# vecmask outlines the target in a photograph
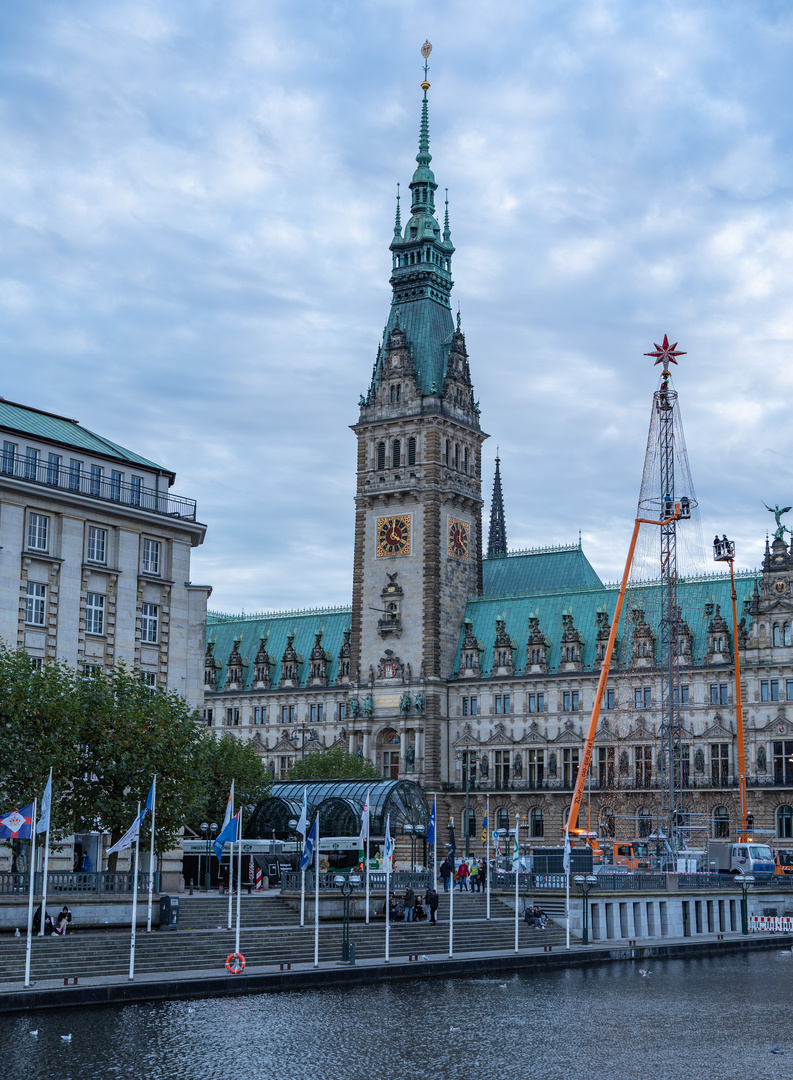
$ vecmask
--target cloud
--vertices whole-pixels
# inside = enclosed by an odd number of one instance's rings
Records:
[[[758,562],[769,517],[761,504],[785,500],[791,487],[790,371],[793,228],[789,57],[793,20],[783,5],[710,0],[490,3],[286,4],[77,0],[68,6],[36,0],[0,11],[0,338],[4,396],[64,413],[177,471],[177,491],[196,498],[210,532],[194,558],[193,578],[214,584],[213,606],[233,611],[348,602],[351,587],[356,401],[366,386],[387,313],[395,190],[412,176],[418,131],[421,39],[431,38],[431,146],[437,182],[450,190],[455,279],[487,443],[483,489],[489,495],[495,444],[500,443],[510,544],[528,546],[577,540],[579,527],[596,568],[608,579],[619,573],[635,508],[655,374],[643,354],[666,332],[687,351],[676,377],[705,532],[735,532],[744,564]]]

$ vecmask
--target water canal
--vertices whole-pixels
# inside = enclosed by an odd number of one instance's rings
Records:
[[[569,1080],[634,1080],[698,1080],[705,1077],[774,1080],[793,1075],[793,954],[776,951],[715,958],[620,963],[522,976],[437,980],[233,998],[8,1015],[0,1020],[3,1067],[7,1080],[219,1080],[306,1080],[478,1080]],[[775,1042],[787,1053],[771,1054]]]

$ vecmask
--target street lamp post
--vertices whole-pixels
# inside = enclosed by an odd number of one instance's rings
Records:
[[[209,891],[210,887],[210,848],[211,842],[218,829],[217,823],[213,822],[210,824],[204,822],[200,825],[200,829],[204,836],[206,843],[206,858],[204,882],[204,891]],[[201,868],[199,864],[199,884],[201,876]]]
[[[459,752],[455,755],[456,759],[462,761],[465,774],[465,821],[464,825],[465,839],[465,855],[467,861],[470,856],[470,841],[469,808],[470,782],[472,772],[475,768],[477,760],[477,750],[467,750]]]
[[[755,880],[754,875],[748,875],[738,874],[735,880],[741,889],[742,895],[741,901],[742,935],[748,935],[749,931],[748,924],[748,892]]]
[[[574,875],[574,882],[579,885],[582,894],[583,912],[582,945],[586,946],[589,944],[588,927],[588,896],[592,887],[597,884],[598,879],[594,874],[584,875]]]
[[[419,823],[415,825],[414,830],[416,838],[416,844],[418,844],[418,840],[425,837],[426,829],[424,825]],[[426,843],[425,843],[423,855],[424,855],[422,866],[426,866]]]
[[[305,756],[307,736],[308,731],[308,743],[314,743],[318,742],[319,738],[315,730],[308,728],[305,722],[289,736],[290,742],[294,743],[296,750],[299,743],[301,750],[301,762]],[[298,738],[298,730],[302,735],[302,740]]]
[[[358,875],[350,875],[346,877],[340,874],[334,877],[334,884],[341,889],[343,900],[343,922],[342,963],[352,963],[349,932],[350,912],[350,899],[355,887],[360,885],[361,880]],[[388,918],[388,912],[385,917]]]

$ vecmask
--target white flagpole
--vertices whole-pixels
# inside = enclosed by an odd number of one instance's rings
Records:
[[[369,841],[371,821],[370,806],[370,791],[368,788],[367,793],[367,828],[365,842],[365,855],[366,865],[365,869],[366,903],[365,923],[368,925],[370,921],[370,880],[369,857]]]
[[[151,832],[150,855],[148,896],[147,919],[147,932],[151,932],[153,894],[154,864],[155,817],[156,801],[156,773],[153,780],[151,824]]]
[[[566,948],[570,949],[570,907],[569,903],[570,891],[570,855],[569,832],[569,822],[566,828],[566,844],[565,848],[566,862],[566,871],[565,875],[566,881],[566,942]]]
[[[232,929],[232,899],[233,895],[232,891],[233,863],[233,852],[234,846],[232,842],[229,858],[229,881],[228,912],[227,929]],[[232,780],[231,791],[231,817],[234,818],[234,780]]]
[[[319,811],[317,811],[316,820],[315,874],[315,897],[314,942],[314,967],[318,967],[319,963],[319,909],[320,887],[320,863],[319,850],[320,846],[319,823]]]
[[[486,917],[488,921],[491,916],[490,910],[491,892],[490,846],[491,825],[489,808],[490,804],[489,794],[486,795],[486,818],[487,822],[486,837]]]
[[[449,916],[449,957],[453,959],[453,923],[454,891],[454,856],[450,854],[450,863],[451,875],[450,882],[451,886],[450,893]]]
[[[389,849],[390,815],[386,823],[386,831],[384,844],[386,857],[386,876],[385,899],[385,920],[386,924],[385,945],[385,961],[387,964],[390,960],[390,877],[391,859]]]
[[[42,912],[46,911],[48,879],[48,864],[50,833],[51,811],[51,793],[50,796],[50,806],[47,816],[47,827],[45,837],[45,846],[43,870],[42,905]],[[43,918],[38,936],[44,937],[45,931]],[[52,783],[52,767],[50,767],[48,785]]]
[[[305,923],[305,867],[301,871],[301,891],[300,914],[300,926],[303,927]],[[308,826],[307,821],[303,824],[306,831],[303,835],[303,846],[304,849],[308,831]],[[307,805],[307,788],[304,788],[304,806]],[[302,852],[299,860],[302,862]]]
[[[25,970],[24,987],[30,986],[30,978],[32,943],[33,901],[35,882],[35,848],[37,805],[37,799],[34,799],[31,827],[31,851],[29,867],[30,871],[30,880],[28,910],[28,917]],[[45,910],[42,906],[41,921],[43,926],[45,919]]]
[[[433,888],[437,893],[437,848],[438,826],[437,803],[437,792],[433,796],[433,804],[435,808],[435,820],[433,846]]]
[[[514,950],[516,954],[519,950],[519,883],[520,861],[520,849],[518,841],[519,831],[519,815],[516,811],[515,842],[518,852],[518,859],[515,865],[515,931]]]
[[[140,802],[138,802],[137,811],[138,828],[135,843],[135,852],[133,866],[133,898],[131,928],[129,980],[134,980],[135,945],[136,943],[136,928],[138,888],[139,845],[140,823]]]
[[[240,946],[240,922],[241,900],[241,882],[242,874],[241,870],[242,862],[242,813],[240,807],[238,822],[238,854],[237,877],[236,918],[235,953],[239,954]],[[233,844],[231,858],[233,859]]]

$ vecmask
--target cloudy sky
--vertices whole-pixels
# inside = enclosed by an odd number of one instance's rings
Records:
[[[582,542],[606,580],[620,571],[638,496],[650,403],[658,372],[642,355],[667,332],[687,353],[675,375],[705,536],[717,529],[736,536],[742,565],[756,566],[771,518],[762,503],[793,503],[791,398],[793,311],[793,18],[787,0],[397,0],[291,0],[30,0],[0,9],[0,335],[2,396],[67,415],[178,472],[175,492],[197,498],[208,541],[194,556],[193,580],[214,585],[211,607],[229,612],[347,603],[351,581],[356,402],[367,384],[390,300],[388,281],[396,183],[410,182],[417,145],[423,39],[431,40],[431,151],[438,184],[449,188],[456,287],[485,431],[485,488],[489,500],[495,446],[500,444],[510,547]]]

